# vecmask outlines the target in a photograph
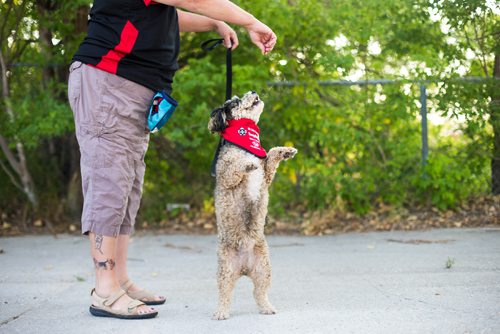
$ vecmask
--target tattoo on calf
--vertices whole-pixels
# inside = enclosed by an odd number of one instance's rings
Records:
[[[94,258],[93,257],[94,264],[96,269],[113,270],[115,266],[115,261],[112,259],[108,259],[105,261],[99,261]]]
[[[103,253],[101,249],[103,240],[103,236],[101,235],[96,234],[95,237],[95,249],[99,251],[102,255]]]

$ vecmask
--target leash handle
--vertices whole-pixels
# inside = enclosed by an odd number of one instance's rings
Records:
[[[231,40],[231,47],[226,49],[226,101],[232,98],[232,77],[233,76],[232,71],[232,49],[233,43]],[[204,42],[201,45],[202,50],[208,52],[213,50],[224,42],[224,39],[220,38],[221,39],[211,39]]]

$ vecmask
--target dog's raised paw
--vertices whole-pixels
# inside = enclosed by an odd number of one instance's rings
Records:
[[[214,313],[212,317],[213,320],[225,320],[229,318],[230,317],[228,312],[218,311]]]
[[[298,150],[292,147],[283,147],[281,151],[280,151],[282,159],[285,160],[289,159],[295,156],[298,151]]]
[[[287,160],[295,156],[295,155],[298,151],[298,150],[292,147],[275,147],[270,150],[268,155],[270,159],[277,159],[278,161]]]

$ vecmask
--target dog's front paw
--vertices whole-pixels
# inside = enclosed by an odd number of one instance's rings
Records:
[[[224,311],[219,310],[215,312],[212,317],[213,320],[225,320],[229,318],[230,317],[229,312],[225,311]]]
[[[270,304],[267,306],[259,309],[260,314],[271,315],[276,314],[277,312],[275,308],[271,305]]]
[[[283,160],[287,160],[295,156],[298,151],[295,148],[291,147],[275,147],[277,148],[272,148],[269,153],[269,155],[274,157],[279,161]]]
[[[281,153],[283,160],[287,160],[294,157],[297,154],[298,150],[292,147],[284,147]]]

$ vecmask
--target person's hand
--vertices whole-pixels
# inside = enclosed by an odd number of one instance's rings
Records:
[[[274,32],[267,26],[261,22],[256,20],[251,24],[245,27],[249,34],[251,40],[261,51],[264,55],[269,53],[274,47],[276,43],[277,38]]]
[[[230,48],[231,46],[231,41],[232,43],[232,50],[234,50],[239,44],[238,38],[236,32],[228,25],[224,22],[220,21],[216,21],[214,29],[224,40],[224,44],[226,48]]]

